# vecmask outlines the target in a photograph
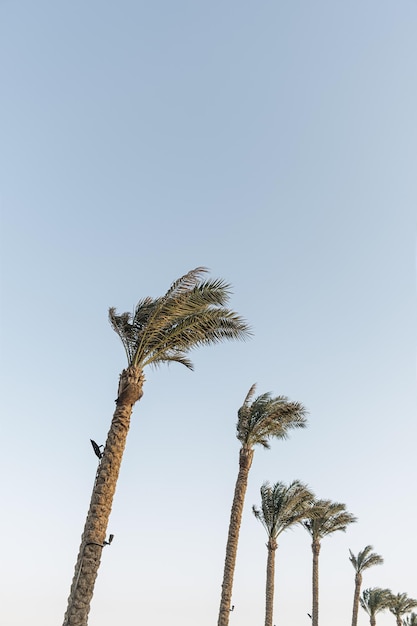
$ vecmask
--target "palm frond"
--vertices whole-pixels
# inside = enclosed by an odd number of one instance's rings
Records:
[[[379,612],[388,608],[392,599],[392,590],[375,587],[363,590],[360,600],[360,605],[370,617],[374,617]]]
[[[382,556],[372,552],[374,546],[368,545],[363,550],[358,553],[357,557],[349,550],[350,555],[349,559],[357,573],[360,573],[372,566],[376,565],[383,564],[384,561]]]
[[[267,481],[262,485],[260,490],[261,494],[261,510],[254,505],[252,509],[255,516],[263,525],[267,533],[269,538],[275,540],[284,531],[300,521],[307,511],[311,506],[314,499],[314,495],[306,485],[299,481],[295,480],[287,486],[282,482],[278,482],[271,486]]]
[[[346,505],[341,503],[335,502],[328,500],[316,500],[313,504],[308,514],[305,518],[302,523],[314,540],[319,540],[325,536],[333,533],[337,531],[345,532],[349,524],[357,521],[356,517],[346,510]]]
[[[290,402],[286,396],[271,397],[271,393],[265,393],[252,400],[255,390],[254,384],[249,391],[242,406],[238,411],[237,438],[243,445],[250,447],[261,445],[266,448],[270,447],[270,439],[275,438],[284,439],[288,438],[288,430],[295,428],[303,428],[307,425],[306,418],[307,411],[300,402]]]
[[[109,310],[110,323],[119,336],[124,346],[129,364],[141,367],[175,361],[192,368],[192,362],[185,356],[191,349],[220,342],[224,340],[246,339],[252,334],[245,320],[234,312],[224,306],[229,299],[231,290],[229,285],[221,279],[202,280],[203,275],[207,272],[207,268],[200,267],[192,270],[173,283],[165,295],[155,299],[148,297],[141,300],[136,307],[133,316],[128,313],[117,315],[114,307]]]

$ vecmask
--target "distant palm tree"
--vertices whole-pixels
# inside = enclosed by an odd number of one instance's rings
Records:
[[[253,508],[254,515],[262,524],[267,532],[268,538],[267,548],[268,552],[266,576],[266,593],[265,626],[273,626],[274,583],[275,573],[275,552],[278,546],[277,539],[280,534],[300,521],[305,515],[314,500],[314,495],[307,486],[295,479],[289,486],[279,481],[271,487],[268,483],[264,483],[261,488],[261,509]]]
[[[360,605],[366,612],[370,618],[370,626],[376,626],[376,614],[388,608],[391,602],[392,594],[390,590],[377,587],[373,588],[364,589],[360,598]]]
[[[331,500],[316,500],[310,510],[309,514],[302,523],[312,538],[313,567],[312,570],[312,626],[318,626],[319,610],[319,556],[322,538],[337,531],[341,531],[345,532],[347,527],[351,523],[356,522],[356,518],[346,510],[345,504],[329,501]]]
[[[396,622],[397,626],[402,626],[402,616],[410,612],[413,608],[417,607],[417,600],[408,597],[406,593],[399,593],[395,595],[392,593],[390,604],[388,608],[392,614],[396,617]]]
[[[413,612],[409,615],[409,616],[402,621],[402,626],[417,626],[417,614]]]
[[[349,551],[350,555],[350,560],[355,570],[355,585],[352,618],[352,626],[357,626],[360,593],[362,582],[362,575],[363,571],[375,565],[383,564],[383,557],[373,552],[372,551],[374,546],[368,545],[355,556],[350,549]]]
[[[285,396],[272,397],[270,393],[265,393],[253,399],[255,393],[256,385],[252,385],[238,413],[237,431],[236,435],[241,444],[239,456],[239,470],[236,482],[230,518],[223,577],[221,598],[218,621],[218,626],[228,626],[229,620],[235,567],[240,529],[249,473],[253,459],[255,446],[260,445],[266,448],[270,447],[269,441],[274,438],[283,439],[287,438],[290,429],[306,427],[306,410],[301,403],[289,401]]]
[[[120,376],[116,406],[104,450],[99,455],[100,461],[85,525],[64,621],[64,626],[86,626],[110,514],[118,476],[130,423],[133,406],[143,395],[144,368],[150,365],[157,366],[163,363],[178,362],[193,370],[192,362],[187,358],[188,352],[195,347],[217,343],[227,339],[242,339],[248,336],[249,330],[245,321],[225,306],[229,298],[230,286],[221,279],[203,279],[206,268],[196,268],[174,282],[165,295],[155,299],[148,297],[139,302],[133,314],[125,313],[117,315],[114,308],[109,309],[109,317],[111,325],[121,339],[127,355],[128,367],[122,371]]]

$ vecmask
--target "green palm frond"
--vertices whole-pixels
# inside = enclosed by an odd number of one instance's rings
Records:
[[[255,516],[263,525],[267,533],[269,538],[274,540],[285,530],[300,521],[311,506],[314,496],[307,486],[299,481],[295,480],[287,486],[282,482],[277,482],[272,486],[267,482],[262,485],[260,490],[261,494],[261,510],[254,505],[252,509]]]
[[[388,608],[392,599],[392,590],[376,587],[372,588],[364,589],[360,598],[360,605],[370,617],[374,617],[379,612]]]
[[[301,403],[289,401],[287,397],[283,396],[273,397],[269,392],[261,395],[252,400],[256,389],[256,385],[252,385],[245,399],[244,403],[238,412],[237,433],[237,438],[244,446],[251,448],[255,445],[261,445],[266,448],[270,447],[269,439],[274,438],[284,439],[288,437],[288,431],[293,428],[304,428],[307,424],[306,417],[307,411]]]
[[[402,626],[417,626],[417,614],[413,612],[411,614],[402,621]]]
[[[109,311],[109,319],[112,326],[119,336],[125,349],[129,364],[142,368],[148,365],[157,365],[174,361],[192,369],[192,363],[186,356],[191,349],[220,342],[229,339],[246,339],[251,333],[247,324],[239,315],[224,306],[230,298],[230,286],[221,279],[202,280],[207,268],[199,267],[189,272],[173,283],[165,295],[155,299],[148,297],[141,300],[137,305],[133,315],[126,313],[118,315],[113,307]]]
[[[366,569],[375,565],[383,564],[384,561],[382,556],[372,552],[374,546],[368,545],[363,550],[359,552],[357,556],[354,555],[350,549],[349,551],[350,555],[349,559],[357,573],[361,573]]]
[[[392,594],[390,603],[389,608],[390,612],[398,618],[407,613],[411,612],[413,608],[417,608],[417,599],[409,598],[406,593],[398,593],[397,595]]]
[[[318,541],[325,536],[337,531],[345,532],[348,525],[357,521],[356,517],[346,510],[346,505],[342,503],[333,502],[329,500],[317,500],[311,508],[308,515],[302,522],[303,525],[312,537],[314,541]]]

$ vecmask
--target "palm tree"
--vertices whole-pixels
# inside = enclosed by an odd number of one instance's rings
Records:
[[[406,593],[399,593],[395,595],[392,593],[389,608],[390,612],[396,617],[396,622],[397,626],[402,626],[402,616],[410,612],[413,608],[417,607],[417,600],[408,597]]]
[[[360,598],[360,605],[366,612],[370,618],[370,626],[376,626],[376,614],[388,608],[392,597],[392,592],[388,589],[384,589],[377,587],[373,588],[364,589]]]
[[[273,626],[273,613],[275,566],[275,553],[278,546],[277,539],[280,534],[300,521],[311,506],[314,496],[307,486],[297,480],[287,486],[282,482],[278,482],[271,487],[268,483],[264,483],[261,488],[261,510],[253,506],[253,512],[255,516],[263,525],[268,535],[268,541],[266,545],[268,550],[266,577],[266,595],[265,626]]]
[[[345,532],[347,527],[351,523],[356,522],[356,518],[346,510],[345,504],[329,501],[331,500],[317,500],[313,505],[308,515],[302,523],[311,536],[312,540],[313,565],[312,572],[312,626],[318,626],[319,608],[319,556],[322,538],[337,531],[341,531]]]
[[[239,409],[236,435],[241,444],[239,456],[239,470],[236,482],[230,518],[223,577],[221,598],[218,621],[218,626],[228,626],[229,621],[234,574],[242,515],[250,468],[253,460],[255,446],[260,445],[266,448],[270,447],[270,439],[274,438],[283,439],[287,438],[289,430],[295,428],[304,428],[306,424],[306,410],[300,402],[290,402],[285,396],[271,397],[271,393],[265,393],[253,399],[255,393],[256,385],[252,385],[241,408]]]
[[[349,551],[350,555],[350,560],[355,570],[355,585],[352,618],[352,626],[357,626],[359,603],[360,594],[362,582],[363,571],[375,565],[383,564],[383,557],[373,552],[372,551],[374,546],[368,545],[355,556],[350,549]]]
[[[217,343],[227,339],[245,339],[250,333],[246,322],[234,312],[225,307],[230,295],[230,286],[221,279],[204,279],[207,269],[200,267],[189,272],[173,283],[165,295],[155,299],[147,296],[138,303],[133,314],[125,313],[118,315],[113,307],[109,312],[110,324],[120,338],[126,351],[128,366],[120,374],[116,406],[104,450],[101,456],[82,538],[63,626],[86,626],[96,578],[98,571],[114,494],[127,436],[133,407],[143,394],[144,368],[150,365],[157,366],[163,363],[178,362],[193,370],[192,362],[186,357],[191,348]]]
[[[402,626],[417,626],[417,614],[413,612],[409,616],[402,621]]]

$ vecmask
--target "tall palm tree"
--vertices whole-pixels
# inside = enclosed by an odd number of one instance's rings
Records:
[[[278,546],[277,539],[280,534],[300,521],[305,515],[314,500],[314,495],[307,486],[295,479],[288,487],[282,482],[278,482],[271,487],[268,483],[264,483],[261,488],[261,510],[253,506],[253,512],[255,516],[263,525],[268,535],[267,549],[268,551],[266,577],[266,593],[265,626],[273,626],[274,583],[275,573],[275,553]]]
[[[331,500],[317,500],[313,505],[308,515],[302,523],[311,536],[312,540],[313,565],[312,572],[312,626],[318,626],[319,610],[319,556],[322,538],[337,531],[341,531],[345,532],[347,527],[351,523],[356,522],[356,518],[346,510],[345,504],[329,501]]]
[[[157,366],[163,363],[177,362],[193,370],[192,362],[186,357],[191,348],[217,343],[227,339],[244,339],[250,334],[246,322],[234,312],[225,307],[230,295],[230,286],[221,279],[205,279],[206,269],[199,266],[174,282],[165,295],[154,299],[149,297],[140,300],[132,316],[128,313],[116,314],[114,307],[109,310],[110,324],[119,336],[126,351],[128,366],[120,374],[116,406],[104,450],[101,456],[82,538],[63,626],[86,626],[96,578],[98,571],[114,494],[127,436],[133,407],[143,394],[144,368],[151,365]]]
[[[409,615],[409,616],[402,621],[402,626],[417,626],[417,614],[413,612]]]
[[[372,552],[374,546],[368,545],[355,556],[350,549],[349,551],[350,555],[350,560],[355,570],[355,585],[352,616],[352,626],[357,626],[360,592],[362,583],[363,571],[375,565],[383,564],[384,561],[381,555]]]
[[[256,385],[252,385],[241,408],[239,409],[236,435],[241,444],[239,456],[239,470],[236,482],[230,518],[223,577],[221,598],[218,621],[218,626],[228,626],[229,621],[234,574],[242,515],[248,480],[249,473],[253,459],[255,446],[260,445],[266,448],[270,447],[269,441],[273,438],[283,439],[287,438],[290,429],[306,427],[306,410],[300,402],[291,402],[284,396],[272,397],[270,393],[266,393],[254,398]]]
[[[389,607],[390,612],[396,617],[396,622],[397,626],[402,626],[402,616],[410,612],[413,608],[417,607],[417,600],[408,597],[406,593],[399,593],[395,595],[392,594]]]
[[[370,626],[376,626],[376,614],[388,608],[391,602],[392,594],[390,590],[377,587],[373,588],[364,589],[360,598],[360,605],[366,612],[370,618]]]

